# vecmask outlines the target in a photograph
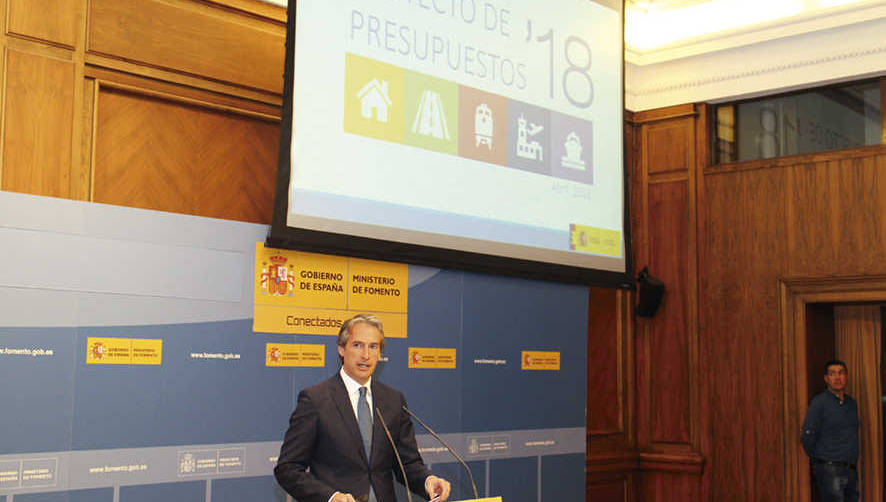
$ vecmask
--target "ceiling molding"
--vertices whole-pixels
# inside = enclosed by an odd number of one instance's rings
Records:
[[[626,90],[625,103],[628,110],[638,111],[686,103],[723,101],[788,91],[811,86],[886,74],[886,41],[882,34],[886,32],[886,16],[867,21],[705,53],[644,65],[626,63]]]
[[[886,0],[870,0],[846,6],[828,9],[823,9],[785,19],[781,19],[683,40],[655,49],[643,50],[626,46],[625,59],[627,63],[641,66],[674,60],[711,52],[757,44],[770,41],[881,19],[886,17]]]

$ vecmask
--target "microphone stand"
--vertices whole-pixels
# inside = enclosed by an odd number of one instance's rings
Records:
[[[478,491],[472,473],[470,469],[460,455],[452,448],[424,422],[404,405],[403,404],[402,409],[407,412],[410,416],[416,420],[436,439],[455,457],[468,473],[472,487],[474,498],[479,499]]]
[[[395,443],[394,442],[390,432],[385,423],[383,416],[378,407],[375,407],[375,411],[379,418],[387,438],[391,444],[396,459],[403,477],[403,481],[406,491],[408,502],[412,502],[411,493],[408,480],[406,476],[405,469]]]

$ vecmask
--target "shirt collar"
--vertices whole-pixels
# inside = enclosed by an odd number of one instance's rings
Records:
[[[847,401],[851,399],[851,397],[848,393],[844,392],[843,394],[843,398],[841,401],[840,397],[829,389],[825,389],[825,393],[835,400],[841,402]]]
[[[343,381],[347,391],[349,395],[356,394],[358,393],[358,389],[362,386],[367,387],[367,396],[371,395],[371,376],[367,381],[365,385],[362,385],[352,378],[345,372],[343,366],[339,373]]]

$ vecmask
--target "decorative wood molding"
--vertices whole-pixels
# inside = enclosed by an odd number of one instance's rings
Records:
[[[784,471],[785,483],[784,500],[791,502],[810,501],[808,461],[800,443],[800,428],[808,406],[806,397],[808,393],[806,378],[806,308],[809,303],[886,302],[886,276],[854,276],[850,277],[803,278],[786,278],[779,280],[779,304],[780,326],[783,350],[782,359],[784,417],[783,428],[784,448]]]
[[[201,0],[207,3],[216,5],[252,15],[261,18],[274,20],[282,24],[286,23],[286,0],[282,0],[279,2],[270,2],[263,0]]]
[[[121,74],[125,73],[154,80],[211,92],[216,94],[233,96],[278,107],[282,106],[282,94],[271,93],[230,84],[198,76],[181,73],[116,59],[94,54],[86,53],[85,58],[89,74],[95,74],[97,69],[107,69]]]
[[[623,472],[635,470],[639,468],[640,455],[636,452],[630,451],[624,452],[613,452],[599,455],[589,456],[587,460],[587,468],[589,473],[618,472]]]
[[[691,104],[683,104],[662,108],[635,112],[631,112],[630,116],[632,123],[638,125],[658,121],[669,120],[682,117],[693,116],[697,114],[695,105]]]
[[[886,145],[874,145],[849,149],[788,156],[776,158],[737,162],[708,166],[703,174],[710,175],[727,174],[736,172],[790,167],[796,165],[848,160],[858,158],[871,157],[886,154]]]
[[[704,458],[700,453],[679,454],[653,453],[641,452],[639,455],[639,469],[646,471],[671,472],[698,475],[702,473],[705,462]]]
[[[281,121],[281,111],[279,107],[234,96],[152,79],[108,69],[88,66],[85,73],[86,77],[94,79],[102,86],[135,92],[141,94],[217,110],[235,113],[256,118],[277,122]]]

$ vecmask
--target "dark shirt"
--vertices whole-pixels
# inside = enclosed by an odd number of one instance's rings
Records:
[[[845,393],[843,402],[833,393],[827,390],[814,398],[810,403],[803,426],[801,437],[801,442],[806,453],[812,460],[837,461],[855,464],[858,458],[859,448],[858,432],[859,426],[857,403],[851,396]]]

